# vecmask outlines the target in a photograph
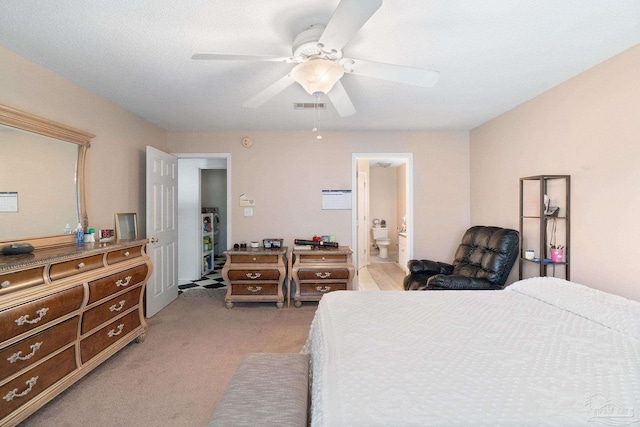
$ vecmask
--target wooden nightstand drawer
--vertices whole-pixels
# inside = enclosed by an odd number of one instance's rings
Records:
[[[83,298],[83,289],[81,285],[76,287],[8,309],[0,313],[0,342],[41,326],[59,317],[79,309]]]
[[[246,280],[251,281],[262,281],[279,280],[280,274],[278,270],[229,270],[228,274],[230,281],[242,281]]]
[[[51,265],[49,273],[50,278],[52,281],[93,270],[103,267],[103,254],[86,257],[72,260]]]
[[[343,254],[298,254],[300,263],[347,263],[347,255]]]
[[[142,246],[135,247],[113,251],[107,253],[107,264],[111,265],[120,262],[130,259],[142,256]]]
[[[73,372],[76,368],[74,347],[71,347],[61,353],[28,371],[15,379],[0,387],[0,417],[1,419],[29,401],[67,375]]]
[[[312,269],[306,270],[301,268],[298,272],[298,276],[300,280],[312,280],[316,281],[335,280],[344,280],[348,279],[349,275],[349,271],[346,269]]]
[[[97,301],[115,293],[132,287],[141,282],[146,278],[148,271],[147,264],[129,269],[91,282],[89,282],[89,299],[88,304],[91,304]]]
[[[242,263],[251,264],[269,263],[278,264],[278,255],[255,255],[231,255],[231,263],[234,264]]]
[[[105,349],[114,344],[136,328],[141,325],[139,312],[136,310],[113,322],[82,340],[80,344],[82,364],[86,363]]]
[[[4,293],[10,292],[32,286],[40,285],[44,283],[44,266],[39,267],[12,273],[0,274],[0,295]]]
[[[233,284],[232,286],[231,295],[278,295],[278,283],[259,283],[257,284]]]
[[[0,352],[0,382],[5,378],[33,364],[59,349],[74,341],[77,337],[79,317],[75,316],[69,320],[45,330],[13,345],[5,349]]]
[[[138,304],[139,302],[141,287],[137,287],[124,294],[109,300],[87,311],[83,314],[82,327],[82,334],[85,334],[103,323],[134,306]]]
[[[346,283],[318,283],[312,284],[308,283],[304,283],[300,285],[300,294],[304,296],[305,295],[317,295],[339,290],[346,290]]]

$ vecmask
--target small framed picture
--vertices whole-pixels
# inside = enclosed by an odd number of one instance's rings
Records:
[[[137,213],[115,213],[115,226],[116,240],[135,240],[138,238],[137,221]]]

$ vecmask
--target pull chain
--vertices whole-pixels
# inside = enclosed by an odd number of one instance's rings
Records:
[[[316,95],[316,101],[314,104],[315,115],[314,120],[314,127],[312,131],[317,133],[316,134],[316,139],[322,139],[322,137],[319,133],[318,124],[318,105],[320,101],[320,98],[321,94],[319,93],[317,94]]]

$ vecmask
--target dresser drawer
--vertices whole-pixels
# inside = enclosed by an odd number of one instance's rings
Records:
[[[15,379],[0,387],[0,419],[8,415],[69,374],[73,372],[76,368],[74,347],[71,347],[61,353],[28,371]]]
[[[269,263],[278,264],[278,255],[230,255],[230,261],[232,264],[241,263],[254,264],[265,263]]]
[[[347,263],[347,254],[299,254],[300,262],[303,263]]]
[[[0,274],[0,294],[11,292],[15,290],[22,289],[27,287],[39,285],[44,283],[44,266],[21,271],[3,274]]]
[[[82,364],[86,363],[105,349],[119,341],[123,337],[141,325],[139,312],[136,310],[119,319],[118,319],[84,339],[80,342],[81,356]]]
[[[136,306],[139,302],[142,287],[137,287],[124,294],[109,300],[87,311],[83,314],[82,325],[82,335],[90,331],[96,327],[121,313],[126,311],[130,308]]]
[[[259,283],[257,284],[233,284],[231,290],[231,295],[278,295],[278,283]]]
[[[346,283],[318,283],[312,284],[308,283],[304,283],[300,285],[300,294],[303,295],[322,294],[334,291],[342,290],[346,290]]]
[[[35,363],[50,354],[72,342],[77,338],[79,317],[77,316],[32,336],[0,351],[0,382],[5,378]]]
[[[148,272],[148,266],[145,264],[90,282],[89,283],[89,299],[88,304],[91,304],[97,301],[122,290],[133,287],[135,285],[143,281],[146,277]]]
[[[300,280],[312,280],[316,281],[331,280],[344,280],[348,279],[349,275],[349,271],[346,269],[312,269],[308,270],[300,269],[298,272],[298,276]]]
[[[76,287],[21,305],[0,312],[0,342],[4,341],[8,339],[38,327],[59,317],[79,309],[83,299],[83,289],[81,285]]]
[[[277,270],[228,270],[228,276],[231,281],[240,281],[247,280],[262,281],[279,280],[280,276],[280,272]]]
[[[103,267],[103,255],[101,254],[91,256],[54,264],[51,265],[49,273],[51,281],[55,281],[56,280]]]
[[[120,262],[130,259],[142,256],[142,246],[138,246],[136,247],[132,247],[130,248],[113,251],[107,253],[107,264],[111,265]]]

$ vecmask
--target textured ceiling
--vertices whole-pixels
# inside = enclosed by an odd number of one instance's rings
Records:
[[[179,0],[24,0],[0,2],[0,44],[168,130],[308,130],[313,126],[314,112],[293,110],[293,102],[315,102],[297,83],[256,109],[243,108],[242,103],[289,72],[293,65],[273,62],[193,61],[191,55],[197,52],[263,54],[289,56],[294,36],[314,23],[326,24],[339,2],[335,0]],[[358,113],[341,119],[330,104],[318,116],[321,130],[469,130],[640,42],[640,1],[636,0],[449,0],[385,0],[382,6],[343,49],[347,57],[436,70],[442,74],[435,88],[423,88],[347,74],[341,80]]]

